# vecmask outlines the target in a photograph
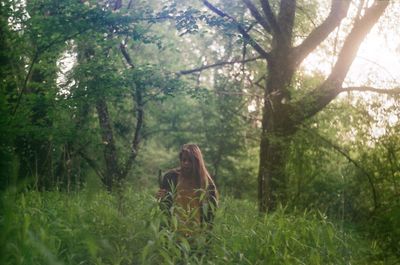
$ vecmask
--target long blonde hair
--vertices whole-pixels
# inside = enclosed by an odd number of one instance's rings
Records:
[[[199,147],[195,144],[184,144],[181,148],[179,155],[179,159],[182,160],[183,153],[185,153],[186,152],[189,156],[192,162],[194,168],[194,172],[196,177],[199,181],[198,185],[200,186],[196,188],[200,188],[206,190],[211,183],[215,188],[215,184],[208,171],[205,165],[205,164],[202,153]]]

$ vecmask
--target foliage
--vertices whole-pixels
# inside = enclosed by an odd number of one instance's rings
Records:
[[[140,2],[129,8],[125,6],[116,12],[104,2],[89,2],[39,0],[35,1],[13,3],[8,1],[2,2],[1,39],[2,80],[1,87],[1,130],[2,145],[1,156],[5,175],[0,187],[5,188],[15,181],[40,190],[79,188],[85,181],[85,173],[92,169],[100,175],[104,169],[93,162],[104,158],[100,155],[105,148],[101,137],[104,130],[99,123],[99,101],[105,102],[102,106],[109,109],[109,116],[103,117],[109,125],[116,141],[116,148],[120,159],[115,158],[118,164],[126,164],[130,159],[133,139],[126,134],[137,134],[135,147],[137,150],[143,122],[138,110],[145,112],[144,105],[150,101],[162,101],[184,85],[174,75],[150,60],[142,62],[140,56],[134,57],[131,49],[136,49],[137,54],[146,49],[134,46],[151,46],[154,54],[163,49],[159,34],[150,29],[155,22],[147,19],[156,16],[156,11],[150,5]],[[131,69],[126,68],[129,58],[134,58]],[[16,181],[6,180],[16,174]],[[125,53],[120,51],[125,44]],[[64,72],[64,67],[72,69]],[[122,116],[121,112],[129,113]]]
[[[376,102],[382,101],[382,96],[378,96],[365,103],[360,97],[355,101],[353,95],[349,95],[333,104],[315,118],[304,124],[301,131],[296,134],[292,148],[289,153],[289,162],[286,169],[290,177],[289,193],[291,197],[289,204],[305,209],[319,209],[334,219],[361,224],[363,232],[368,234],[378,242],[384,249],[391,249],[391,253],[399,253],[398,232],[396,218],[398,211],[398,176],[399,168],[397,163],[399,154],[398,124],[390,122],[389,116],[397,115],[397,102],[393,101],[387,110],[386,115],[378,116],[379,111],[375,109],[379,106]],[[376,127],[385,128],[385,135],[376,134]],[[337,112],[338,109],[346,110],[342,113]]]

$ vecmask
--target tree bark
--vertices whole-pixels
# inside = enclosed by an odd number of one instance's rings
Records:
[[[290,82],[294,73],[293,62],[289,57],[287,52],[281,52],[286,49],[280,51],[272,52],[272,59],[268,65],[268,76],[264,93],[265,93],[262,124],[262,132],[260,146],[260,161],[258,177],[258,185],[259,211],[264,212],[272,210],[276,208],[278,202],[283,203],[285,202],[286,179],[284,169],[285,167],[286,149],[290,141],[290,136],[297,130],[291,121],[291,111],[290,107],[287,103],[290,98],[290,94],[287,88],[290,86]]]
[[[99,122],[101,130],[102,141],[104,145],[104,155],[106,167],[106,171],[104,176],[102,180],[103,183],[106,187],[108,191],[111,191],[113,186],[114,180],[119,179],[118,175],[119,169],[118,163],[117,152],[113,135],[112,127],[106,102],[104,98],[99,98],[96,103],[96,109],[98,114]]]
[[[143,127],[144,119],[144,110],[143,93],[141,88],[140,87],[136,87],[135,94],[133,97],[134,104],[136,104],[136,124],[135,131],[131,145],[131,151],[129,156],[124,166],[124,168],[122,172],[120,177],[120,181],[126,178],[127,175],[132,167],[134,160],[135,160],[138,153],[139,145],[141,138],[141,132]]]

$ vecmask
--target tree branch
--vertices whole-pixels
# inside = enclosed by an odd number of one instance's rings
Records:
[[[14,116],[19,108],[22,97],[25,92],[26,91],[28,82],[31,77],[32,72],[33,68],[39,57],[39,50],[36,50],[36,51],[29,66],[28,72],[25,77],[24,81],[23,86],[18,96],[16,104],[13,110],[11,115]]]
[[[278,17],[279,32],[277,40],[278,40],[278,45],[283,45],[286,47],[291,47],[292,36],[293,32],[294,21],[296,9],[296,0],[281,0],[280,5],[280,9]]]
[[[144,106],[142,100],[142,92],[140,88],[136,89],[135,103],[137,104],[136,109],[137,115],[136,126],[134,135],[131,146],[131,152],[122,170],[120,178],[122,180],[126,179],[127,174],[128,174],[137,155],[140,141],[141,131],[143,126],[144,114]]]
[[[191,74],[196,72],[200,72],[207,69],[220,66],[231,65],[238,63],[245,63],[261,59],[264,59],[260,56],[256,57],[243,60],[237,60],[228,62],[222,61],[224,62],[219,62],[212,64],[203,66],[189,70],[183,70],[177,73],[178,74],[182,75]]]
[[[373,92],[383,94],[387,94],[391,95],[400,94],[400,88],[387,89],[383,89],[365,86],[360,86],[362,87],[346,87],[341,89],[339,93],[346,92],[356,91],[361,92]]]
[[[280,29],[275,16],[272,10],[268,0],[260,0],[263,11],[271,28],[275,34],[279,34],[280,33]]]
[[[330,12],[328,16],[323,23],[313,30],[305,40],[298,46],[294,48],[293,52],[295,57],[295,62],[298,66],[320,43],[325,40],[328,36],[340,23],[346,16],[350,5],[350,1],[342,1],[332,0],[331,8]]]
[[[134,0],[130,0],[127,6],[128,11],[130,8],[131,10],[131,8],[133,1]]]
[[[259,13],[256,7],[251,1],[252,0],[242,0],[250,11],[252,15],[261,26],[269,33],[273,32],[272,31],[268,21]]]
[[[120,48],[121,52],[125,59],[127,63],[130,67],[132,69],[134,69],[134,65],[129,54],[126,49],[126,45],[125,44],[121,42],[120,44]]]
[[[308,8],[306,8],[301,6],[297,6],[297,8],[300,12],[304,14],[313,26],[314,27],[316,28],[317,26],[314,20],[316,18],[312,18],[310,14],[308,13],[306,9]]]
[[[378,200],[377,195],[376,189],[374,184],[372,175],[368,173],[368,171],[362,167],[359,163],[350,157],[350,155],[341,148],[319,134],[309,129],[303,128],[304,130],[313,135],[313,136],[318,138],[331,147],[336,151],[342,155],[351,163],[364,173],[367,178],[370,185],[373,197],[374,205],[374,210],[378,208],[379,204]]]
[[[215,93],[220,95],[237,96],[244,96],[249,97],[264,98],[261,95],[253,93],[242,92],[236,91],[215,91]]]
[[[330,75],[323,84],[307,94],[297,102],[292,104],[291,108],[294,108],[294,116],[292,118],[294,122],[298,124],[317,113],[333,100],[342,90],[342,85],[351,65],[355,58],[358,50],[362,42],[388,6],[389,1],[384,1],[376,0],[372,6],[367,9],[363,17],[355,22],[353,28],[347,37],[339,54],[338,59]]]
[[[333,69],[331,75],[327,78],[331,83],[341,84],[346,76],[349,69],[356,56],[356,55],[361,44],[365,38],[372,28],[377,22],[386,9],[389,4],[389,0],[376,0],[372,6],[365,11],[365,15],[360,19],[355,22],[353,28],[347,37],[344,43],[341,51],[338,57],[338,59]]]
[[[95,172],[100,178],[100,179],[104,180],[105,179],[105,175],[104,173],[93,159],[89,158],[82,150],[78,150],[78,153],[87,163]]]
[[[270,56],[270,54],[263,49],[248,33],[244,27],[232,17],[214,6],[208,1],[207,0],[203,0],[204,5],[210,9],[212,11],[218,15],[222,17],[228,18],[233,24],[235,24],[238,30],[243,37],[260,55],[261,56],[266,59],[269,60]]]
[[[136,111],[137,117],[135,130],[131,146],[131,151],[129,156],[123,167],[119,176],[120,180],[124,180],[129,172],[135,159],[137,155],[140,141],[141,131],[143,126],[144,112],[144,105],[142,91],[140,87],[137,87],[135,93],[133,97],[134,102],[136,105]],[[134,69],[134,65],[130,56],[126,49],[125,45],[121,42],[120,47],[121,52],[130,68],[130,69]]]

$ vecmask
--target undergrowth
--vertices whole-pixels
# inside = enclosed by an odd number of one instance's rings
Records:
[[[258,215],[255,204],[249,201],[226,198],[221,201],[215,221],[213,230],[190,238],[181,236],[173,226],[166,227],[166,217],[161,213],[151,192],[127,190],[121,198],[104,192],[92,193],[83,191],[75,194],[66,194],[58,192],[27,192],[20,194],[7,193],[2,195],[0,222],[1,241],[0,264],[49,264],[53,265],[60,264],[308,264],[385,264],[375,259],[379,250],[375,243],[362,238],[355,232],[341,228],[332,223],[320,212],[289,212],[282,208],[273,213],[262,216]]]

